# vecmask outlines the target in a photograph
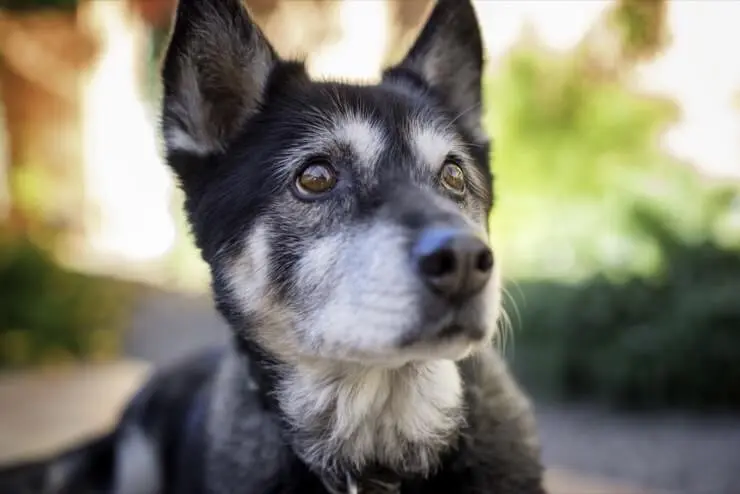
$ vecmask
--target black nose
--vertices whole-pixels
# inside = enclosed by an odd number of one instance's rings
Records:
[[[452,302],[460,302],[480,292],[490,278],[494,262],[492,251],[481,238],[464,230],[441,228],[436,227],[423,231],[413,248],[413,257],[420,273],[427,285],[436,293]]]

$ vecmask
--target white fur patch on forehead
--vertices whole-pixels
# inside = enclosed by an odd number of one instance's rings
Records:
[[[383,129],[378,122],[374,121],[369,117],[358,115],[345,115],[334,120],[334,128],[332,132],[334,138],[343,144],[348,145],[361,163],[365,165],[370,165],[376,162],[380,155],[383,149],[384,133]]]
[[[418,159],[430,168],[434,172],[438,171],[444,162],[446,157],[451,153],[458,155],[465,156],[465,152],[456,136],[450,131],[432,122],[426,122],[419,119],[415,119],[410,122],[408,135],[411,141],[412,149]]]
[[[341,152],[341,148],[348,148],[351,152],[355,161],[363,168],[372,171],[384,148],[385,131],[381,124],[370,116],[359,113],[339,112],[335,115],[328,115],[315,109],[310,115],[316,119],[306,136],[298,143],[283,150],[277,157],[275,170],[278,179],[284,178],[291,175],[309,156],[319,154],[332,154]]]

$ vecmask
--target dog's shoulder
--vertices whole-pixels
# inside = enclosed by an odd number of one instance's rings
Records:
[[[155,370],[129,402],[122,415],[116,435],[116,458],[114,481],[115,493],[154,492],[161,487],[176,484],[190,484],[192,488],[186,489],[182,492],[200,492],[196,486],[202,477],[202,452],[205,445],[205,419],[214,381],[223,358],[223,349],[215,348],[201,351]],[[187,472],[187,479],[182,478],[182,472]]]
[[[138,422],[146,427],[160,421],[173,414],[181,414],[196,397],[203,388],[209,386],[214,378],[224,354],[224,350],[220,348],[211,348],[200,351],[155,370],[128,403],[122,418],[122,423]]]
[[[308,472],[292,451],[281,432],[280,424],[281,418],[268,405],[273,390],[270,379],[265,380],[260,370],[270,366],[255,357],[246,354],[238,343],[225,353],[214,378],[207,406],[207,419],[204,432],[207,443],[203,462],[206,491],[210,493],[243,492],[313,492],[299,487],[300,483],[310,481]]]
[[[543,470],[539,460],[540,450],[533,408],[529,400],[518,388],[505,360],[494,347],[489,347],[460,363],[460,370],[464,381],[467,416],[467,424],[461,434],[461,442],[456,454],[446,465],[436,482],[440,485],[449,485],[451,489],[458,483],[491,486],[496,486],[501,494],[518,493],[544,493],[542,486]]]

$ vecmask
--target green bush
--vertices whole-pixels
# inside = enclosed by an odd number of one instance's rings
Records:
[[[80,0],[0,0],[0,9],[7,10],[11,10],[24,11],[38,9],[55,9],[72,10],[76,8]]]
[[[699,409],[724,408],[740,410],[740,313],[740,251],[727,249],[712,243],[684,244],[676,236],[665,239],[664,272],[652,278],[632,277],[623,281],[615,281],[601,275],[577,284],[529,281],[519,284],[519,319],[513,363],[530,386],[558,397],[572,399],[597,399],[619,407],[636,408],[675,407]]]
[[[100,279],[69,271],[61,267],[44,251],[29,241],[16,239],[10,240],[7,235],[0,235],[0,368],[20,367],[59,363],[76,360],[106,358],[115,355],[117,351],[120,324],[131,295],[130,289],[110,280]]]
[[[657,145],[659,133],[677,114],[671,103],[634,94],[618,82],[589,77],[589,67],[575,55],[558,55],[535,50],[520,50],[511,56],[488,86],[489,124],[495,137],[494,173],[498,202],[492,221],[493,239],[502,254],[506,281],[511,280],[506,308],[516,329],[507,350],[515,368],[529,386],[551,396],[570,399],[597,399],[623,407],[740,408],[740,245],[734,204],[740,196],[737,184],[719,188],[693,170],[665,155]]]

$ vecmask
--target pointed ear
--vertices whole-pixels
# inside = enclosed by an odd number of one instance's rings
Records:
[[[233,139],[246,120],[258,112],[270,74],[279,59],[258,27],[250,18],[240,0],[180,0],[176,11],[173,29],[162,67],[163,91],[162,129],[168,153],[179,151],[203,156],[220,151]]]
[[[389,79],[416,79],[440,97],[450,110],[460,117],[458,121],[474,136],[483,138],[484,134],[481,127],[482,99],[481,79],[483,70],[483,45],[478,22],[471,0],[437,0],[422,30],[403,61],[385,72],[385,77]]]

